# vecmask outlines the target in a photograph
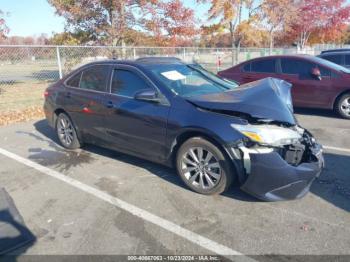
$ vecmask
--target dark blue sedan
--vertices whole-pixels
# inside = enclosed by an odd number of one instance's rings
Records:
[[[235,83],[219,78],[197,65],[190,65],[174,58],[144,58],[133,61],[124,61],[112,60],[90,63],[72,72],[46,90],[44,110],[49,123],[56,131],[60,142],[66,149],[77,149],[85,143],[91,143],[163,164],[176,167],[179,175],[187,186],[198,193],[207,194],[216,194],[224,192],[233,182],[238,183],[243,190],[261,199],[271,201],[300,198],[308,192],[312,182],[321,172],[323,165],[322,149],[308,131],[299,126],[293,114],[289,83],[277,79],[269,78],[240,86]]]

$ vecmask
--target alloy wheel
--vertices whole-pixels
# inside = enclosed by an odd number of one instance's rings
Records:
[[[68,117],[67,117],[63,115],[58,120],[57,124],[57,128],[58,136],[60,140],[65,146],[69,147],[74,141],[74,130],[71,122]]]
[[[340,108],[345,115],[349,115],[350,117],[350,97],[346,97],[342,102]]]
[[[194,147],[189,149],[183,156],[181,162],[181,168],[183,173],[185,177],[193,186],[198,187],[205,190],[209,190],[213,188],[217,185],[220,180],[222,171],[219,162],[211,152],[201,147]]]

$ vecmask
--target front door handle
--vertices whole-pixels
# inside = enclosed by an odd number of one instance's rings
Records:
[[[114,108],[114,103],[112,101],[108,101],[106,104],[106,107],[109,108]]]

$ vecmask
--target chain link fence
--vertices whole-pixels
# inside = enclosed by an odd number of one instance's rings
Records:
[[[196,62],[201,64],[209,70],[215,72],[252,58],[269,55],[288,54],[300,53],[297,48],[276,48],[272,50],[268,48],[241,48],[240,50],[229,48],[206,48],[188,47],[184,48],[140,47],[76,46],[16,46],[0,45],[0,124],[10,122],[14,115],[21,115],[20,120],[31,114],[32,111],[39,112],[43,102],[43,93],[48,84],[57,80],[72,70],[82,65],[93,61],[113,58],[118,59],[136,59],[141,57],[154,56],[168,56],[177,57],[189,63]],[[318,46],[301,52],[313,55],[317,54],[322,50],[328,48],[334,48],[338,46]]]

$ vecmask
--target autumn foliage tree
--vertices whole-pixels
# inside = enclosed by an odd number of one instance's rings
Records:
[[[230,34],[230,40],[232,48],[237,47],[236,57],[232,59],[237,61],[240,47],[243,40],[246,35],[245,30],[249,28],[250,29],[252,23],[256,17],[255,14],[259,7],[259,3],[256,7],[254,4],[258,1],[250,0],[197,0],[198,3],[210,3],[209,16],[209,20],[215,20],[219,19],[221,24],[227,26],[229,30]],[[243,14],[244,9],[248,15],[247,19],[242,20]]]
[[[267,31],[269,35],[269,39],[270,51],[274,46],[274,41],[276,36],[276,32],[282,31],[288,33],[291,29],[292,22],[296,19],[298,19],[298,9],[296,5],[296,0],[264,0],[261,5],[259,12],[260,21],[263,26]]]
[[[210,3],[210,8],[208,14],[208,19],[213,20],[220,19],[220,23],[229,27],[230,32],[231,40],[232,47],[235,47],[235,33],[236,27],[240,24],[242,16],[242,10],[244,5],[246,1],[244,0],[197,0],[198,3],[205,3],[203,4]]]
[[[168,40],[171,46],[179,46],[188,44],[189,38],[193,37],[197,32],[195,24],[194,10],[186,8],[180,0],[172,0],[174,1],[165,2],[161,3],[160,8],[159,20],[160,22],[159,24],[161,29]]]
[[[82,31],[89,34],[91,40],[98,42],[116,45],[124,45],[126,36],[128,29],[132,27],[141,26],[147,14],[157,7],[158,0],[74,0],[47,0],[51,5],[55,7],[57,14],[63,16],[67,22],[67,31],[80,32]]]
[[[152,0],[51,0],[47,1],[56,8],[56,13],[64,17],[67,22],[67,31],[74,33],[83,32],[89,35],[90,40],[104,44],[121,45],[123,46],[130,35],[135,35],[135,30],[147,32],[157,37],[161,37],[165,34],[171,39],[170,43],[177,44],[180,37],[190,36],[194,34],[194,15],[192,10],[184,7],[181,1],[177,0],[168,1]]]
[[[294,19],[292,26],[293,32],[301,48],[304,48],[313,33],[319,32],[324,39],[329,38],[328,40],[336,40],[345,31],[350,20],[350,7],[345,0],[300,0],[298,3],[298,12],[299,14],[298,19]]]

